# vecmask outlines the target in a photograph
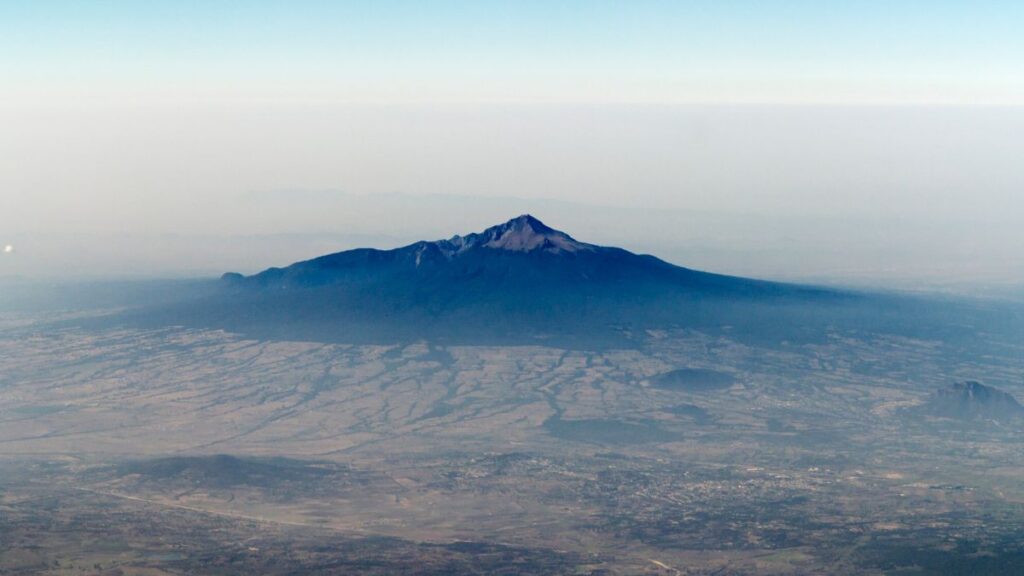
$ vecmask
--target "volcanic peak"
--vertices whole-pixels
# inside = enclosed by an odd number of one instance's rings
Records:
[[[523,252],[542,251],[552,253],[571,253],[594,250],[595,246],[577,241],[567,234],[549,227],[529,214],[524,214],[499,225],[491,227],[481,232],[462,236],[457,235],[449,239],[435,242],[436,246],[450,257],[472,249],[483,248]]]

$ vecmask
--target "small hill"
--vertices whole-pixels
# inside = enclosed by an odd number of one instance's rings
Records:
[[[655,388],[677,391],[694,392],[705,392],[726,389],[733,385],[736,381],[735,377],[728,373],[708,369],[690,368],[681,368],[657,375],[651,379],[651,386]]]
[[[917,414],[969,422],[997,421],[1002,422],[1011,422],[1024,419],[1024,408],[1010,393],[972,381],[954,383],[948,387],[937,390],[925,402],[914,410]]]

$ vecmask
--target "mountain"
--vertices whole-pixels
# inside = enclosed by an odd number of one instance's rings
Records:
[[[526,214],[480,232],[436,241],[423,241],[392,250],[364,249],[348,250],[245,276],[233,272],[222,276],[223,294],[201,312],[208,324],[262,336],[341,341],[386,341],[426,339],[448,342],[495,343],[536,343],[554,339],[596,342],[622,338],[652,328],[714,328],[740,324],[752,328],[777,330],[779,317],[764,318],[779,313],[780,307],[798,305],[803,309],[808,302],[835,302],[850,297],[833,291],[702,272],[670,264],[655,257],[582,242]],[[801,326],[802,315],[790,316],[792,326]]]
[[[386,284],[387,291],[415,293],[428,301],[443,298],[443,293],[455,292],[462,298],[471,296],[474,288],[482,289],[487,300],[514,298],[536,303],[539,295],[554,291],[571,294],[575,298],[585,298],[608,288],[630,291],[655,285],[676,290],[722,293],[751,292],[778,293],[787,289],[780,285],[699,272],[672,265],[651,256],[637,255],[622,249],[598,246],[577,241],[567,234],[550,228],[530,215],[524,215],[480,232],[436,241],[423,241],[392,250],[359,249],[340,252],[293,264],[284,268],[272,268],[250,277],[228,273],[223,279],[233,287],[283,290],[316,288],[327,286],[373,287],[374,293]],[[466,303],[445,298],[450,305]]]
[[[990,387],[974,381],[954,383],[948,387],[935,391],[924,404],[916,408],[917,414],[971,422],[993,421],[1010,422],[1024,418],[1024,408],[1012,395],[996,388]]]

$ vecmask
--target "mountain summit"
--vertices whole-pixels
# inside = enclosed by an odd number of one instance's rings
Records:
[[[563,232],[550,228],[534,217],[526,214],[499,225],[491,227],[480,233],[470,234],[466,236],[456,236],[448,240],[436,242],[440,248],[453,254],[469,249],[486,248],[525,252],[540,250],[553,253],[566,252],[577,252],[583,250],[593,250],[594,246],[578,242]]]
[[[828,291],[703,272],[676,266],[652,256],[581,242],[527,214],[478,232],[434,241],[422,241],[390,250],[363,248],[339,252],[246,276],[230,272],[222,279],[223,293],[203,311],[204,321],[234,330],[293,338],[366,339],[385,341],[401,336],[477,342],[528,342],[557,335],[588,338],[636,328],[718,326],[754,321],[764,325],[764,304],[836,296]]]

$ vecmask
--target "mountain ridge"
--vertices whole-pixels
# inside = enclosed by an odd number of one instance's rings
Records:
[[[566,233],[549,227],[539,220],[529,214],[523,214],[504,223],[489,228],[479,233],[472,233],[465,236],[457,235],[447,240],[433,241],[436,246],[454,256],[460,252],[478,247],[526,252],[541,250],[556,253],[596,249],[594,245],[578,242]]]

